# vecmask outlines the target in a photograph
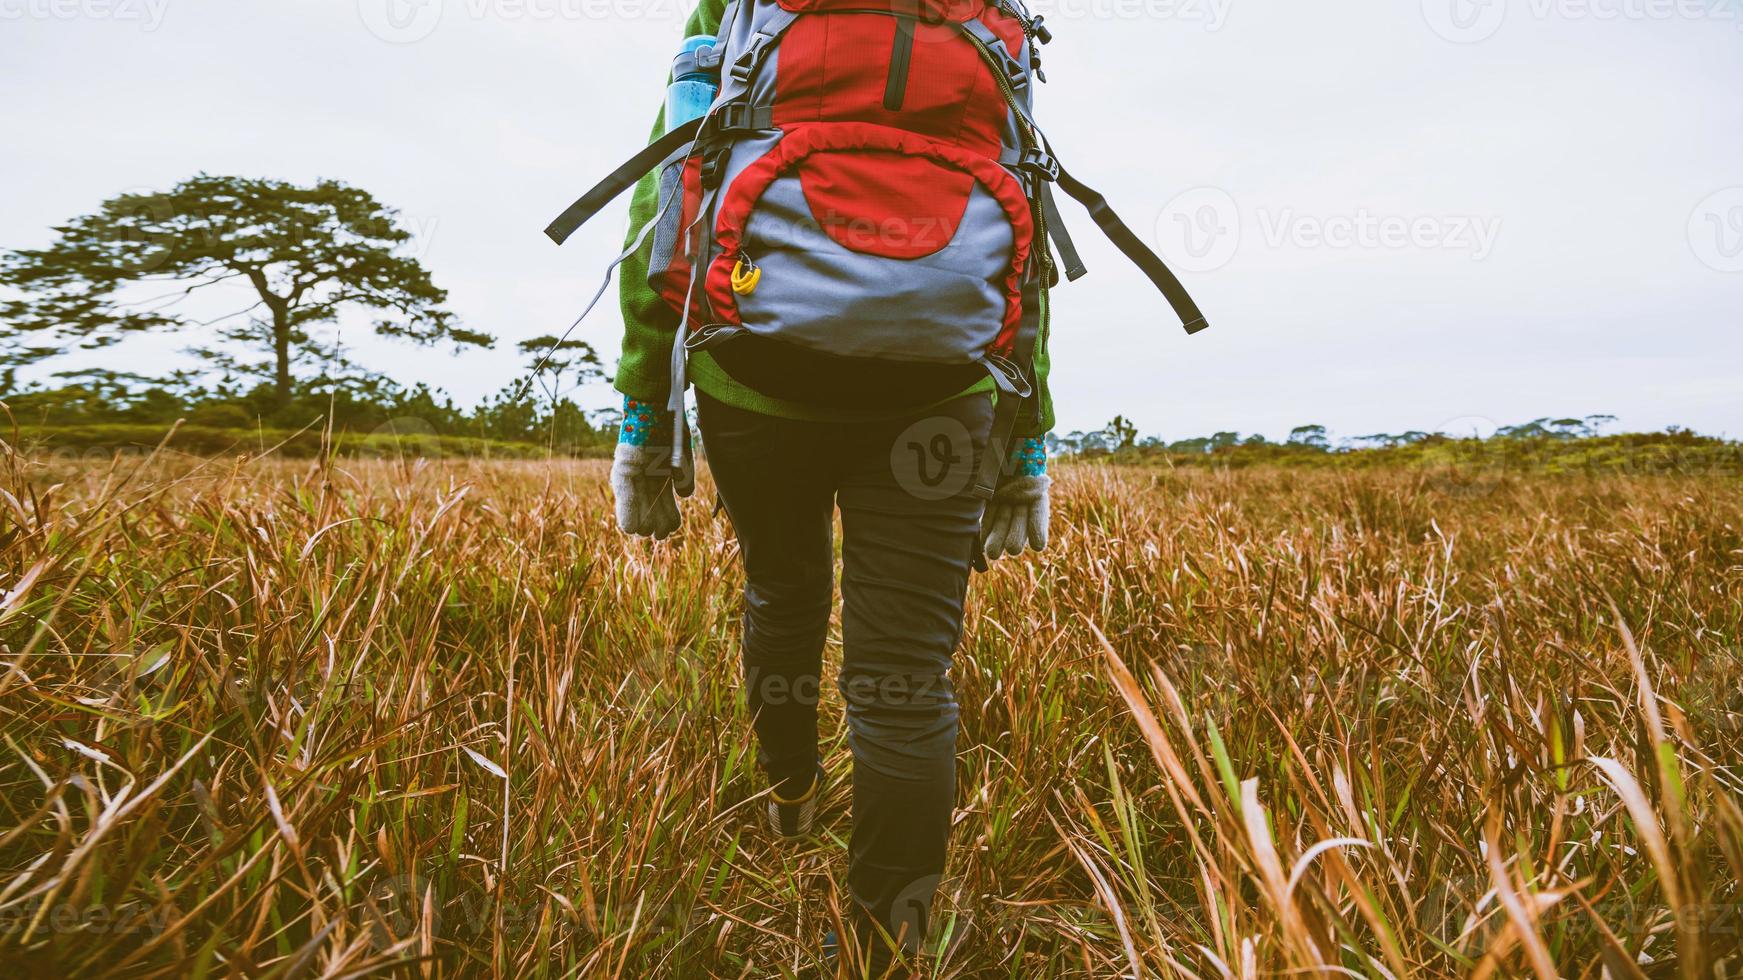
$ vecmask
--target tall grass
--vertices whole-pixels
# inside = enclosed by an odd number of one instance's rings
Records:
[[[1468,478],[1433,472],[1180,471],[1081,466],[1059,474],[1053,551],[977,579],[955,675],[964,709],[954,847],[925,976],[1575,976],[1706,978],[1743,975],[1743,489],[1723,478]],[[725,520],[692,503],[680,542],[627,541],[614,530],[602,463],[174,460],[72,469],[5,454],[0,488],[0,959],[27,974],[319,976],[390,970],[406,975],[783,976],[807,969],[843,900],[846,785],[832,783],[821,837],[801,847],[770,841],[753,820],[760,784],[738,694],[736,549]],[[831,769],[847,772],[838,698],[827,697],[824,722]]]

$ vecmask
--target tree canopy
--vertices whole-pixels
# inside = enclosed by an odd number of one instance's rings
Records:
[[[491,346],[492,336],[463,326],[444,306],[448,297],[417,258],[403,253],[411,237],[395,212],[363,190],[330,179],[305,187],[280,181],[200,174],[164,192],[122,194],[57,228],[59,238],[46,249],[14,251],[0,260],[0,282],[25,294],[0,310],[1,370],[67,348],[97,349],[145,331],[214,329],[217,339],[231,347],[194,347],[193,351],[227,372],[268,379],[281,400],[291,395],[296,364],[344,365],[338,346],[318,331],[348,310],[370,311],[375,334],[421,345]],[[176,310],[184,300],[225,282],[244,285],[250,300],[243,308],[199,321]],[[151,283],[174,284],[166,294],[138,287]],[[261,361],[237,356],[234,347],[267,356]]]

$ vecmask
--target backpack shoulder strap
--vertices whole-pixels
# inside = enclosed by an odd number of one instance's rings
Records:
[[[713,110],[703,117],[681,124],[633,156],[575,202],[547,227],[545,234],[559,245],[618,196],[633,187],[643,176],[677,152],[686,149],[704,132],[719,134],[767,125],[766,115],[733,108],[748,91],[753,78],[785,32],[800,15],[777,6],[762,16],[761,22],[744,26],[748,36],[731,64],[722,64],[722,85]],[[735,0],[726,15],[715,45],[716,57],[724,55],[747,4],[755,0]]]
[[[571,205],[546,228],[545,234],[560,246],[580,227],[619,195],[633,187],[646,174],[669,157],[693,142],[704,121],[698,118],[677,127],[649,145],[628,160]]]

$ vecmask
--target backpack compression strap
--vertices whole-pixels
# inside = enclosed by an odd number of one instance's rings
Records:
[[[700,117],[677,127],[639,152],[576,201],[548,226],[544,233],[560,246],[586,222],[617,197],[637,184],[641,178],[673,153],[694,140],[707,117]]]
[[[1058,186],[1085,208],[1101,230],[1124,255],[1141,269],[1164,296],[1179,316],[1188,334],[1194,334],[1208,327],[1206,319],[1182,284],[1167,266],[1118,216],[1100,193],[1078,181],[1061,167],[1058,172]]]

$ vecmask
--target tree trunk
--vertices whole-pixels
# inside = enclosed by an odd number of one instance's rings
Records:
[[[275,383],[277,402],[282,405],[289,401],[291,396],[290,351],[290,330],[287,311],[281,308],[274,308],[273,336],[275,360]]]
[[[290,353],[291,335],[290,314],[294,295],[289,298],[278,296],[271,291],[266,274],[257,266],[250,265],[242,268],[272,315],[272,343],[275,359],[274,385],[276,402],[281,406],[289,402],[291,394]]]

